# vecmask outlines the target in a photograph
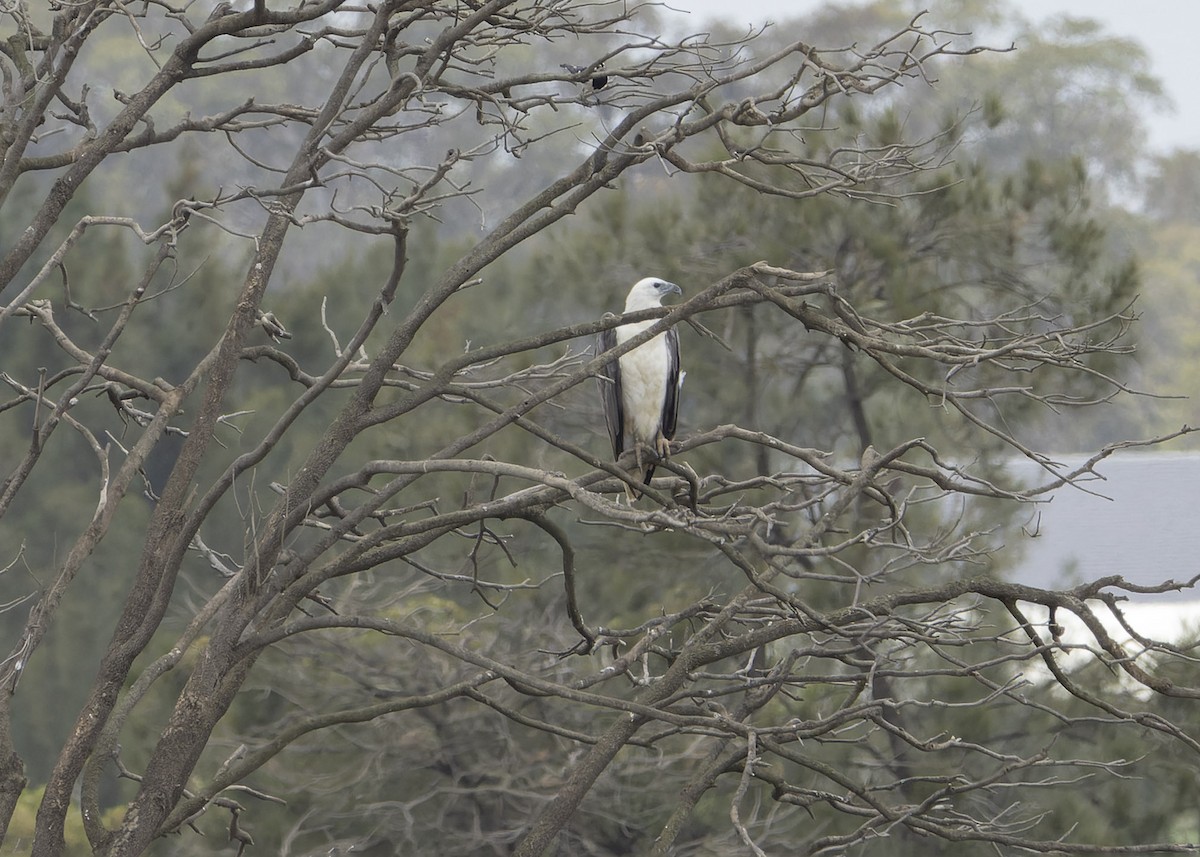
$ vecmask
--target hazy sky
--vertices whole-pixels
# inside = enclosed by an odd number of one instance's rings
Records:
[[[1178,148],[1200,148],[1200,90],[1195,81],[1195,35],[1200,29],[1200,4],[1191,0],[1139,0],[1135,4],[1125,0],[1010,0],[1013,6],[1034,23],[1062,13],[1100,20],[1112,34],[1131,38],[1143,44],[1151,58],[1154,73],[1162,82],[1175,107],[1174,111],[1148,115],[1146,120],[1152,146],[1157,152]],[[800,16],[806,11],[827,5],[826,0],[665,0],[670,7],[688,11],[701,18],[716,16],[746,21],[781,20]]]

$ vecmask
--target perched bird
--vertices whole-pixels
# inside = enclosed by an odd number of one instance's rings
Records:
[[[673,327],[604,366],[600,379],[605,418],[615,457],[619,459],[623,452],[632,448],[635,454],[635,467],[630,473],[634,481],[649,485],[656,465],[643,462],[643,453],[648,448],[657,459],[664,459],[670,454],[669,441],[674,437],[677,423],[679,394],[685,374],[680,371],[678,333]],[[652,277],[640,280],[629,290],[624,309],[626,313],[661,306],[662,299],[669,294],[683,294],[679,286],[661,279]],[[608,351],[649,328],[655,320],[649,320],[619,326],[599,333],[597,353]],[[627,495],[631,502],[638,496],[627,486]]]
[[[604,88],[608,82],[608,76],[604,71],[604,63],[602,62],[597,64],[595,71],[591,79],[591,84],[594,90],[599,90]],[[572,74],[581,74],[586,71],[587,66],[577,66],[563,63],[559,65]]]

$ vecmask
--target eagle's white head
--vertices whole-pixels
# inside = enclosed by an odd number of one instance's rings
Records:
[[[624,309],[625,313],[661,306],[662,299],[667,295],[673,293],[682,295],[682,289],[676,284],[654,277],[649,277],[638,281],[631,289],[627,297]]]

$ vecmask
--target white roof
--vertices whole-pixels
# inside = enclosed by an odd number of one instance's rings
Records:
[[[1030,506],[1025,531],[1012,534],[997,560],[1012,569],[1008,574],[1013,581],[1046,588],[1077,584],[1110,575],[1120,575],[1133,584],[1152,585],[1171,579],[1183,583],[1200,573],[1200,453],[1129,453],[1114,455],[1096,467],[1105,478],[1084,483],[1085,491],[1067,485],[1054,493],[1052,502]],[[1136,602],[1171,600],[1176,602],[1200,599],[1200,587],[1180,592],[1151,596],[1130,596]],[[1027,461],[1013,464],[1012,472],[1029,479],[1037,469]],[[1055,456],[1069,467],[1085,460],[1084,456]]]

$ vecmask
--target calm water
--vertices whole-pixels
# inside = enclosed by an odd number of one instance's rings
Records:
[[[1030,508],[1029,532],[1038,532],[1037,538],[1019,534],[1009,539],[1009,547],[1024,551],[1013,578],[1019,582],[1040,586],[1070,584],[1116,574],[1135,584],[1151,585],[1170,579],[1183,582],[1200,572],[1200,453],[1129,453],[1112,456],[1097,468],[1106,479],[1088,482],[1085,487],[1105,497],[1099,497],[1067,486],[1057,491],[1052,501]],[[1173,600],[1200,599],[1200,587],[1152,598]],[[1084,456],[1055,456],[1070,467],[1083,462]],[[1013,470],[1023,476],[1035,469],[1024,462]],[[1151,596],[1134,596],[1139,602]]]

